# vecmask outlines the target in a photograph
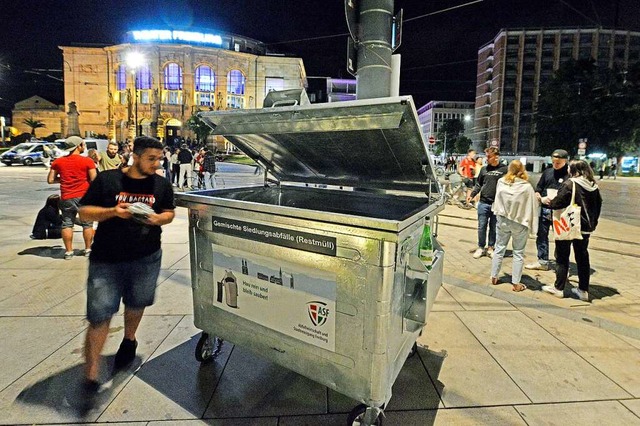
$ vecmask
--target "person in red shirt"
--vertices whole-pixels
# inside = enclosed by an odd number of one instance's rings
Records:
[[[458,172],[463,179],[463,183],[467,186],[467,199],[474,185],[476,160],[475,159],[476,155],[476,151],[472,149],[469,149],[466,157],[461,160],[458,167]]]
[[[77,136],[70,136],[64,141],[70,151],[69,155],[57,159],[52,163],[47,179],[48,184],[60,184],[61,199],[60,206],[62,213],[62,237],[65,248],[64,259],[68,260],[73,258],[73,228],[78,212],[80,200],[89,188],[90,183],[97,175],[96,167],[93,159],[80,155],[86,151],[86,146],[83,139]],[[83,229],[83,237],[85,245],[84,255],[89,256],[94,235],[93,222],[78,221]]]

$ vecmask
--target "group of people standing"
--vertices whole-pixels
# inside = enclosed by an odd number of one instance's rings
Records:
[[[215,174],[216,170],[215,153],[212,149],[202,148],[196,151],[192,151],[187,144],[183,144],[178,148],[172,150],[169,148],[165,148],[165,164],[164,162],[165,175],[170,182],[180,190],[193,189],[194,184],[193,179],[193,173],[196,173],[198,178],[196,185],[203,189],[215,189]]]
[[[488,256],[492,258],[490,278],[493,285],[500,284],[499,276],[507,246],[511,240],[513,255],[511,282],[514,291],[524,291],[527,287],[522,282],[523,269],[545,271],[550,270],[549,253],[549,234],[553,219],[553,211],[560,211],[570,205],[573,196],[575,203],[581,207],[581,239],[555,241],[556,280],[553,286],[542,286],[542,290],[558,297],[563,298],[569,274],[569,259],[572,246],[578,270],[579,287],[570,289],[580,300],[589,301],[590,262],[588,248],[590,234],[596,229],[601,209],[602,200],[591,166],[583,160],[569,161],[569,153],[561,148],[552,153],[552,167],[545,169],[534,190],[523,163],[516,159],[507,165],[501,161],[499,150],[493,146],[485,150],[487,165],[481,169],[473,189],[466,198],[468,202],[475,197],[480,197],[477,205],[478,223],[478,247],[473,253],[473,258]],[[537,261],[524,266],[524,253],[529,235],[536,235]]]
[[[463,182],[467,189],[466,193],[467,199],[467,206],[471,207],[472,200],[469,196],[472,190],[475,185],[484,164],[483,158],[476,155],[477,153],[474,149],[469,149],[466,156],[460,162],[457,169],[458,174],[463,178]]]
[[[75,219],[76,210],[69,200],[80,197],[98,172],[126,167],[131,165],[133,161],[131,154],[133,143],[127,143],[121,151],[119,144],[114,141],[109,142],[106,151],[101,154],[94,149],[87,149],[83,139],[77,136],[71,136],[65,140],[67,151],[48,158],[54,161],[46,165],[49,170],[47,179],[49,183],[61,183],[61,194],[48,197],[44,207],[38,212],[31,235],[31,239],[53,239],[62,237],[65,247],[65,259],[73,258],[72,242],[74,221],[69,218],[72,213]],[[92,235],[92,227],[75,221],[83,226],[83,237],[85,241],[85,254],[89,255],[91,251]]]

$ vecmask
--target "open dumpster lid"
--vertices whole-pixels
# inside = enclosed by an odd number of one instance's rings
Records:
[[[412,98],[408,96],[322,104],[243,110],[201,112],[200,116],[213,130],[213,134],[224,136],[247,155],[266,168],[276,178],[282,182],[291,182],[345,186],[360,189],[428,192],[431,183],[431,192],[437,191],[436,179]]]

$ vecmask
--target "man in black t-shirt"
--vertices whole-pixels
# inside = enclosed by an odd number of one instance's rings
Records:
[[[109,332],[110,318],[118,311],[121,299],[125,305],[124,318],[124,338],[114,359],[114,370],[124,369],[134,361],[137,346],[136,332],[146,306],[153,304],[161,259],[161,226],[173,222],[175,206],[173,190],[167,180],[155,173],[163,158],[162,144],[156,139],[142,136],[135,139],[132,153],[133,164],[129,167],[101,172],[81,200],[79,212],[82,220],[98,222],[89,262],[89,271],[87,283],[87,318],[89,322],[85,345],[85,394],[90,404],[101,386],[98,382],[100,354]]]
[[[473,190],[467,196],[467,204],[479,194],[479,201],[477,205],[478,223],[478,248],[473,252],[473,257],[477,259],[483,256],[493,257],[494,247],[496,239],[496,230],[497,218],[492,209],[492,205],[494,201],[496,192],[497,182],[501,178],[507,173],[508,167],[500,161],[500,153],[498,148],[494,147],[490,147],[485,149],[487,164],[481,170],[479,174]]]

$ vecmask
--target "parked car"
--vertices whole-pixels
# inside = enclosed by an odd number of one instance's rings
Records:
[[[51,152],[60,152],[59,148],[56,144],[47,142],[26,142],[17,145],[4,153],[0,156],[0,161],[8,166],[15,164],[22,164],[26,166],[37,164],[43,164],[44,145],[48,146],[51,150]]]

